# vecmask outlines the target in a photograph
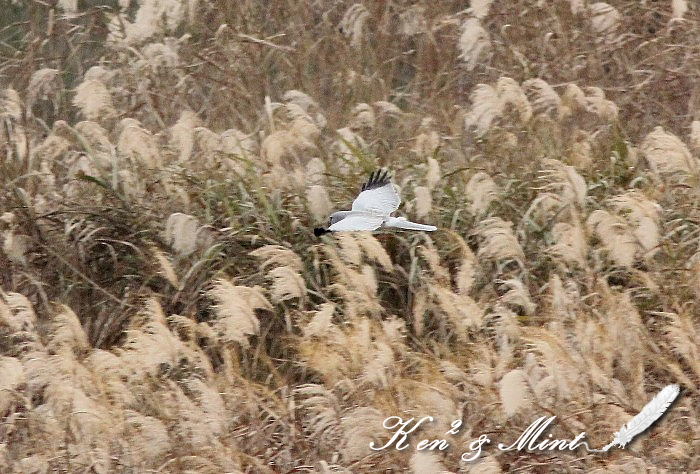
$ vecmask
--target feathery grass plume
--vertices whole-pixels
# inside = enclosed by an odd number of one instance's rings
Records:
[[[585,232],[580,223],[576,222],[572,224],[567,222],[559,222],[554,225],[551,232],[555,242],[547,250],[555,259],[559,259],[569,265],[573,265],[582,268],[586,268],[586,258],[588,249]]]
[[[561,107],[566,109],[562,116],[567,117],[574,113],[584,110],[588,110],[588,103],[584,92],[574,83],[568,83],[561,97]]]
[[[485,84],[478,84],[470,94],[471,108],[464,118],[464,125],[466,130],[475,125],[478,137],[486,134],[490,128],[492,122],[502,114],[503,104],[497,90],[492,86]]]
[[[513,224],[498,217],[491,217],[483,220],[479,222],[475,230],[476,234],[484,241],[478,248],[477,257],[495,261],[508,260],[514,260],[523,266],[525,258],[523,250],[512,231]]]
[[[427,157],[427,171],[425,176],[427,188],[432,191],[440,180],[441,178],[440,165],[438,161],[431,157]]]
[[[2,250],[9,260],[14,263],[20,265],[26,265],[27,263],[26,255],[30,241],[29,237],[25,235],[19,235],[10,230],[8,230],[3,232],[3,245]]]
[[[170,146],[175,150],[179,151],[179,153],[177,161],[181,163],[188,161],[192,153],[194,146],[194,129],[200,125],[200,121],[195,113],[186,109],[180,115],[179,119],[170,129]]]
[[[330,286],[331,290],[342,298],[345,303],[344,312],[348,319],[356,319],[360,314],[380,315],[383,309],[377,297],[377,283],[371,266],[366,265],[360,271],[356,270],[351,267],[344,264],[340,258],[336,255],[330,259],[338,280]],[[330,249],[326,249],[327,254],[334,253]]]
[[[309,112],[311,108],[312,109],[317,109],[319,108],[318,104],[312,97],[305,93],[301,91],[295,90],[288,90],[283,94],[282,99],[285,102],[294,104],[302,108],[305,112]]]
[[[423,474],[427,473],[444,474],[449,472],[441,461],[439,456],[435,453],[427,451],[416,451],[411,457],[409,463],[412,474]]]
[[[309,322],[303,329],[304,338],[310,338],[316,336],[322,336],[325,334],[332,324],[332,318],[335,311],[335,305],[332,303],[322,303]]]
[[[356,162],[358,158],[357,159],[356,153],[353,149],[363,152],[367,149],[367,145],[364,139],[348,127],[346,127],[336,130],[339,137],[332,144],[331,149],[333,153],[341,156],[340,167],[341,171],[350,169],[346,162],[347,161]]]
[[[474,285],[476,274],[477,261],[475,256],[467,246],[463,251],[463,255],[455,280],[459,293],[467,295]]]
[[[178,45],[170,38],[166,38],[165,43],[150,43],[145,45],[142,50],[143,60],[138,61],[136,66],[137,70],[149,69],[156,73],[170,70],[176,67],[180,64],[180,60],[178,52]]]
[[[234,155],[240,158],[255,157],[258,152],[258,144],[253,134],[246,133],[237,129],[228,129],[221,133],[221,152],[228,155]],[[229,168],[238,170],[240,168],[242,171],[242,166],[229,164]]]
[[[65,351],[82,352],[91,349],[85,332],[79,320],[73,311],[67,306],[63,305],[59,305],[49,323],[49,333],[48,342],[46,346],[48,350],[54,353]]]
[[[559,160],[551,159],[544,159],[543,164],[544,168],[540,173],[540,178],[546,181],[547,184],[543,187],[544,190],[555,192],[566,205],[577,205],[580,209],[584,207],[587,190],[585,179],[578,173],[573,166],[566,165]]]
[[[196,240],[199,223],[196,217],[181,213],[173,213],[168,217],[165,228],[164,235],[166,241],[179,255],[184,256],[190,255],[196,248]]]
[[[223,143],[220,135],[202,126],[193,128],[193,143],[194,159],[190,160],[189,167],[195,168],[195,167],[218,168],[220,164],[220,159],[223,152]]]
[[[88,148],[88,153],[101,170],[107,170],[111,168],[113,161],[114,147],[110,141],[108,132],[96,122],[90,121],[81,121],[73,127],[83,145]]]
[[[497,280],[496,282],[503,285],[509,289],[500,298],[500,302],[504,304],[519,307],[528,315],[532,315],[538,306],[533,303],[530,297],[529,291],[521,281],[517,279],[509,279],[507,280]]]
[[[694,120],[691,124],[690,136],[689,137],[691,146],[696,152],[700,152],[700,120]]]
[[[294,251],[279,245],[267,245],[257,249],[250,253],[250,255],[263,260],[261,267],[263,271],[272,265],[279,266],[287,266],[298,272],[303,271],[303,263],[300,257]]]
[[[337,241],[339,245],[339,253],[345,263],[358,267],[362,264],[362,252],[358,241],[356,240],[354,235],[350,233],[339,233],[337,236]]]
[[[49,472],[49,463],[44,456],[38,454],[34,454],[18,460],[14,463],[12,472],[35,474],[44,474]],[[11,464],[9,463],[3,465],[9,466]]]
[[[412,36],[423,33],[427,30],[427,22],[425,16],[425,6],[421,5],[412,5],[399,14],[399,30],[402,35],[408,36]]]
[[[76,441],[73,447],[80,457],[89,456],[92,447],[102,445],[109,436],[109,431],[112,427],[110,422],[111,418],[107,409],[91,398],[82,390],[67,383],[56,381],[48,384],[43,393],[47,406],[59,421],[65,424],[65,432],[73,436]],[[105,453],[94,453],[99,457]]]
[[[273,302],[278,303],[292,299],[303,299],[306,293],[306,286],[302,275],[294,268],[287,266],[282,266],[271,269],[266,276],[272,280],[271,297]]]
[[[619,111],[617,105],[613,102],[606,99],[604,91],[598,87],[587,87],[586,106],[587,111],[596,115],[606,121],[611,122],[617,120]]]
[[[216,316],[214,327],[220,340],[227,343],[233,342],[238,343],[244,347],[248,347],[248,336],[257,333],[259,329],[259,323],[255,313],[256,309],[272,310],[272,306],[263,295],[260,287],[256,286],[251,288],[243,286],[235,286],[230,281],[223,279],[214,281],[214,286],[206,294],[217,303],[212,307]]]
[[[280,130],[272,133],[263,140],[261,147],[261,155],[267,164],[272,167],[282,167],[285,169],[291,169],[299,165],[303,166],[305,163],[302,153],[315,148],[314,140],[318,134],[318,128],[310,121],[303,119],[296,119],[289,126],[290,130]]]
[[[421,120],[419,128],[420,133],[416,136],[414,145],[412,150],[418,157],[431,157],[435,152],[441,143],[441,139],[439,133],[433,129],[434,125],[434,119],[431,117],[426,117]]]
[[[127,409],[124,412],[124,431],[126,436],[129,441],[128,446],[128,453],[132,458],[133,465],[140,466],[146,468],[153,465],[162,459],[165,454],[171,449],[171,445],[167,429],[164,423],[156,417],[145,415],[133,410]]]
[[[491,203],[499,197],[500,191],[498,187],[491,177],[486,173],[480,171],[473,175],[468,182],[466,186],[466,195],[469,205],[469,209],[475,216],[480,217],[486,213]]]
[[[532,107],[525,93],[519,84],[513,79],[509,77],[503,76],[498,79],[496,87],[497,90],[504,109],[509,105],[511,105],[517,110],[521,123],[526,123],[532,118]]]
[[[316,384],[303,384],[294,389],[294,394],[302,415],[302,424],[314,439],[318,439],[320,446],[336,446],[343,437],[341,422],[342,410],[340,402],[333,392],[322,385]]]
[[[596,2],[588,5],[588,9],[593,30],[605,39],[611,39],[613,35],[620,25],[621,15],[619,11],[614,7],[604,2]]]
[[[406,323],[404,320],[397,317],[390,317],[390,318],[382,321],[381,324],[383,333],[387,341],[392,347],[397,348],[405,349],[404,342],[406,334]]]
[[[359,461],[375,452],[370,449],[370,443],[377,442],[376,426],[382,426],[386,416],[378,409],[371,407],[357,407],[346,412],[345,416],[341,417],[341,426],[344,433],[342,446],[339,448],[344,460],[351,462]]]
[[[585,3],[583,3],[587,0],[569,0],[571,12],[575,15],[582,13],[585,11]]]
[[[685,266],[690,273],[690,278],[689,285],[696,296],[700,299],[700,252],[696,252],[688,261]]]
[[[323,185],[312,185],[307,188],[306,197],[308,207],[315,222],[326,222],[332,210],[332,204],[326,189]]]
[[[463,342],[468,339],[468,330],[480,327],[484,316],[482,308],[473,299],[467,295],[455,293],[449,289],[437,284],[430,284],[430,293],[446,317],[453,327],[456,337]]]
[[[481,55],[489,50],[491,45],[489,34],[482,26],[478,18],[468,18],[462,23],[461,28],[462,32],[458,42],[458,47],[460,51],[459,57],[465,64],[468,71],[472,71],[476,66]]]
[[[470,462],[463,467],[460,472],[467,474],[503,474],[498,460],[492,455],[486,455],[482,454],[477,460]],[[465,441],[465,444],[460,452],[471,452]]]
[[[470,4],[470,8],[467,10],[476,18],[481,20],[488,15],[493,0],[474,0]]]
[[[393,272],[393,264],[389,255],[381,244],[371,233],[365,232],[356,232],[353,236],[356,243],[357,243],[364,254],[367,260],[373,261],[379,263],[386,272]]]
[[[56,97],[58,93],[62,88],[62,83],[60,79],[59,70],[50,68],[43,68],[34,72],[31,77],[27,90],[27,95],[25,100],[26,110],[28,115],[32,115],[32,109],[36,102],[41,99],[47,99],[51,97]]]
[[[376,120],[374,111],[370,105],[365,103],[359,103],[351,110],[352,118],[349,126],[351,130],[360,131],[368,129],[370,130],[375,127]]]
[[[165,316],[159,302],[153,298],[149,298],[145,303],[135,318],[131,321],[131,328],[127,330],[127,340],[117,352],[124,364],[134,375],[137,379],[148,374],[155,375],[161,370],[176,367],[181,357],[186,355],[190,352],[184,344],[169,330]]]
[[[76,87],[73,105],[79,108],[83,116],[89,120],[96,120],[108,118],[114,116],[116,112],[113,105],[110,93],[106,85],[100,80],[93,79],[84,81]]]
[[[672,14],[671,16],[672,20],[682,19],[688,10],[687,0],[672,0],[671,5],[672,3]]]
[[[580,292],[578,286],[575,281],[568,279],[565,286],[558,274],[552,274],[548,282],[549,288],[549,298],[554,318],[559,320],[566,319],[573,319],[575,316],[575,311],[578,301],[580,301]]]
[[[7,88],[0,91],[0,118],[4,119],[8,119],[16,122],[22,119],[22,102],[17,91],[11,88]]]
[[[390,370],[394,364],[394,353],[389,345],[380,341],[375,341],[367,354],[365,354],[366,362],[364,365],[361,381],[379,389],[387,388],[390,384],[391,372]]]
[[[573,141],[570,146],[566,161],[579,170],[586,170],[590,168],[593,163],[593,152],[590,139],[590,135],[582,131],[578,130],[574,135]]]
[[[562,100],[549,83],[539,78],[526,80],[522,83],[522,87],[529,98],[535,112],[540,113],[547,113],[552,111],[557,115],[561,115],[561,110]]]
[[[420,219],[427,217],[430,213],[432,209],[432,198],[430,190],[428,187],[420,186],[414,187],[415,199],[415,209],[416,217]]]
[[[657,174],[668,174],[676,172],[682,172],[695,175],[698,171],[698,160],[694,158],[684,143],[676,136],[664,130],[662,126],[656,126],[653,131],[646,135],[641,146],[641,151],[653,172]]]
[[[134,164],[142,164],[149,168],[156,168],[160,166],[161,162],[160,154],[155,140],[151,133],[142,127],[138,121],[132,118],[126,118],[121,120],[117,128],[120,132],[117,142],[117,150],[120,155],[130,160]]]
[[[125,33],[124,40],[130,45],[142,43],[154,36],[166,33],[173,33],[183,20],[185,15],[186,7],[185,3],[178,0],[145,0],[140,3],[134,18],[134,22],[130,23],[123,15],[120,15],[120,21],[124,26]],[[113,41],[119,38],[112,38]]]
[[[403,111],[396,105],[390,102],[381,100],[372,103],[373,108],[376,110],[376,116],[379,123],[386,123],[388,118],[398,119],[404,116]]]
[[[541,355],[542,359],[542,364],[552,378],[551,379],[554,383],[554,391],[555,399],[574,400],[579,397],[582,392],[587,393],[589,389],[589,381],[581,376],[581,364],[585,364],[585,359],[571,349],[570,345],[563,339],[563,335],[542,328],[526,327],[523,339],[529,343],[532,351]]]
[[[15,394],[21,390],[21,386],[27,382],[22,364],[17,358],[11,357],[7,357],[0,355],[0,374],[2,374],[2,378],[0,378],[0,409],[3,413],[7,413],[12,406],[15,399]]]
[[[370,14],[366,7],[360,3],[355,3],[347,9],[339,25],[340,31],[344,34],[346,38],[350,38],[350,43],[352,47],[356,48],[360,46],[363,34],[363,28]]]
[[[50,165],[53,165],[57,162],[61,162],[64,157],[73,147],[72,143],[64,137],[52,132],[39,144],[31,150],[31,162],[36,163],[41,163],[45,162]]]
[[[425,323],[425,316],[428,309],[428,291],[422,288],[416,292],[413,298],[413,303],[411,311],[413,326],[413,330],[418,336],[422,336],[423,334]]]
[[[124,365],[124,361],[115,353],[106,350],[94,349],[89,356],[85,358],[83,362],[86,368],[94,375],[95,379],[108,403],[114,408],[118,408],[136,405],[136,400],[135,395],[132,389],[127,386],[127,382],[130,369]]]
[[[506,373],[501,379],[499,383],[499,394],[501,403],[504,411],[507,417],[511,417],[526,407],[531,406],[530,393],[525,372],[521,369],[515,369]]]
[[[225,429],[226,409],[223,398],[215,388],[208,385],[202,380],[193,377],[186,381],[186,386],[191,395],[196,401],[204,416],[199,420],[207,425],[213,435],[218,436],[222,434]]]
[[[444,427],[448,427],[455,419],[460,419],[461,409],[458,405],[459,390],[441,377],[436,366],[427,366],[412,379],[404,378],[397,380],[395,386],[399,399],[403,400],[404,411],[416,413],[430,413],[434,420],[428,425],[423,425],[426,437],[434,438],[442,438],[445,433]],[[425,382],[431,380],[430,384]]]
[[[12,292],[8,293],[0,292],[0,323],[8,327],[13,331],[17,331],[34,332],[37,319],[32,305],[28,299],[22,294]]]
[[[656,248],[660,241],[660,232],[659,225],[661,217],[661,207],[657,203],[646,198],[639,191],[633,190],[621,195],[615,196],[608,200],[611,205],[619,214],[624,215],[631,228],[635,237],[645,252],[651,252],[648,256],[653,255],[658,249]]]
[[[163,400],[165,407],[173,418],[177,419],[177,423],[172,426],[173,438],[187,440],[187,444],[191,445],[196,450],[203,449],[218,444],[215,435],[212,431],[210,425],[202,421],[206,419],[203,409],[194,402],[191,398],[186,395],[181,387],[170,381],[169,384],[168,397]]]
[[[422,258],[426,261],[435,281],[444,286],[449,286],[450,277],[448,269],[447,269],[441,265],[441,259],[439,253],[432,242],[428,241],[425,246],[420,246],[418,249]]]
[[[602,303],[615,317],[610,320],[608,327],[615,348],[616,356],[613,368],[615,376],[622,382],[631,404],[642,404],[646,399],[644,384],[644,369],[645,363],[643,355],[645,351],[644,346],[650,342],[648,332],[635,305],[631,300],[629,290],[623,293],[611,290],[605,281],[598,281],[602,298]]]
[[[589,232],[594,233],[599,239],[609,258],[618,265],[625,267],[631,266],[634,262],[637,250],[637,239],[628,225],[625,220],[613,215],[606,211],[598,209],[592,212],[587,219],[586,224]]]
[[[665,327],[665,334],[670,342],[673,352],[681,356],[695,373],[700,378],[700,339],[700,334],[694,326],[692,318],[689,314],[663,313],[670,319],[670,324]]]
[[[150,252],[154,257],[158,266],[158,273],[175,288],[179,288],[180,286],[176,273],[172,264],[165,254],[153,245],[150,249]]]

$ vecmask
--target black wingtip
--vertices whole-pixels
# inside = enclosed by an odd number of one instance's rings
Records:
[[[319,237],[327,233],[328,233],[332,232],[330,230],[318,227],[316,228],[314,228],[314,235],[317,237]]]
[[[389,183],[391,179],[388,169],[381,168],[373,171],[370,175],[367,181],[362,185],[361,190],[362,191],[374,189],[381,187]]]

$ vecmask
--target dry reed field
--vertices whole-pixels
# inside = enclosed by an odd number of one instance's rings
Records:
[[[5,0],[0,20],[0,473],[482,473],[519,472],[676,473],[700,471],[700,6],[694,0],[494,0],[448,1],[243,0]],[[390,171],[403,201],[397,215],[439,227],[433,233],[386,230],[313,235],[333,210],[347,209],[370,172],[382,166]],[[663,417],[625,448],[606,452],[498,450],[497,443],[511,444],[536,418],[557,416],[546,433],[569,441],[582,431],[591,448],[600,448],[668,384],[679,384],[682,392]],[[371,449],[389,442],[394,431],[382,427],[390,416],[433,419],[408,436],[409,448]],[[461,459],[482,433],[492,439],[474,462]],[[421,439],[445,439],[448,449],[417,450]],[[463,424],[457,433],[447,433],[456,419]]]

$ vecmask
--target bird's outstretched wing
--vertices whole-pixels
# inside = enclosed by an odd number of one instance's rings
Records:
[[[387,170],[375,170],[370,176],[367,182],[363,184],[361,191],[352,204],[352,211],[374,213],[384,215],[388,215],[397,210],[401,202],[400,198],[394,188]]]
[[[383,223],[383,218],[370,215],[356,214],[358,215],[350,215],[332,225],[327,229],[332,232],[341,231],[370,231],[378,229]]]

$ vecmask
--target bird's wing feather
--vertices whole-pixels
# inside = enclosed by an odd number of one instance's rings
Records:
[[[397,210],[401,202],[400,198],[396,192],[387,171],[378,170],[372,173],[368,181],[363,184],[361,193],[357,197],[352,204],[352,210],[355,211],[375,213],[387,215]]]
[[[363,215],[360,214],[356,215],[350,215],[330,226],[328,230],[333,232],[340,231],[370,231],[378,229],[382,225],[383,221],[382,217],[377,217],[369,215]]]

